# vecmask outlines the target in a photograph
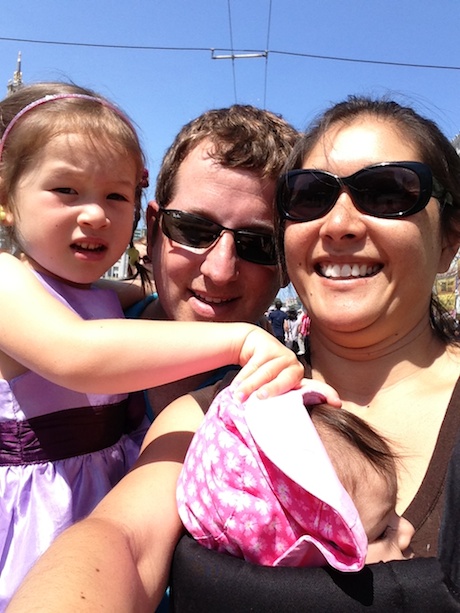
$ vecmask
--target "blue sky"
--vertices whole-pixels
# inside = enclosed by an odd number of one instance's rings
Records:
[[[15,68],[17,53],[22,51],[23,82],[65,79],[93,88],[117,102],[138,125],[152,176],[156,175],[163,153],[183,124],[207,109],[229,105],[235,102],[256,104],[281,114],[300,130],[322,109],[352,93],[387,94],[414,105],[423,114],[435,120],[451,139],[460,131],[460,2],[456,0],[181,0],[78,0],[16,0],[3,3],[0,24],[0,86],[6,94],[6,85]],[[233,47],[234,52],[269,50],[267,58],[224,60],[212,60],[211,48],[219,55],[228,54]],[[435,66],[440,68],[418,67],[414,65]]]

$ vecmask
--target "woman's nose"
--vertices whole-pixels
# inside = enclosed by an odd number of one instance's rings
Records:
[[[343,238],[362,237],[366,230],[366,225],[361,212],[356,209],[350,195],[347,191],[342,191],[339,196],[334,206],[325,216],[319,233],[324,237],[328,237],[332,239],[339,240]]]

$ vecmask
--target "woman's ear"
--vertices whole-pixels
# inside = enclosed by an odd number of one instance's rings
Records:
[[[447,237],[445,237],[443,244],[439,261],[438,269],[438,273],[443,273],[448,271],[453,259],[457,253],[460,247],[460,243],[457,237],[453,238],[452,236],[452,241]]]

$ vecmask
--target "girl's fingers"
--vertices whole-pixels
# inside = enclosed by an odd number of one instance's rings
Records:
[[[244,400],[252,393],[256,392],[259,398],[265,398],[281,394],[290,390],[298,386],[302,378],[303,372],[303,368],[296,358],[292,359],[288,356],[277,356],[259,366],[254,362],[249,362],[240,372],[232,384],[239,399]]]

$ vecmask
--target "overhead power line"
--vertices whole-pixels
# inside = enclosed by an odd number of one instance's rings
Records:
[[[257,57],[267,58],[269,54],[281,55],[295,57],[300,57],[330,61],[335,61],[404,67],[425,69],[448,70],[460,70],[460,66],[427,64],[366,59],[324,55],[277,50],[233,49],[201,47],[183,47],[109,44],[89,43],[32,39],[4,37],[0,37],[0,41],[5,41],[22,43],[99,48],[150,51],[206,52],[215,53],[215,52],[230,53],[233,59],[241,59],[237,56],[243,56],[249,54],[257,54]]]
[[[233,83],[235,103],[237,102],[236,76],[235,69],[235,62],[234,64],[235,57],[233,49],[233,31],[232,26],[231,11],[230,0],[227,0],[228,9],[229,29],[231,49],[230,59],[232,60],[232,65]],[[213,59],[224,59],[223,56],[217,57],[212,53]]]
[[[266,107],[267,84],[268,72],[268,52],[265,57],[264,85],[263,106],[265,109]],[[272,0],[269,0],[268,21],[267,29],[266,48],[267,49],[269,48],[270,38],[271,19],[272,11]]]

